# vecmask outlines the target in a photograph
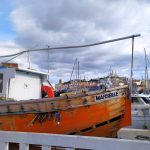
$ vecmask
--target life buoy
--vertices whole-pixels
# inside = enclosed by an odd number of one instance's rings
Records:
[[[54,92],[52,88],[50,86],[42,85],[41,88],[42,98],[46,97],[50,98],[54,97]]]

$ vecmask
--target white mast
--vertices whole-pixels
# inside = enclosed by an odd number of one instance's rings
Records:
[[[147,61],[147,56],[145,48],[144,47],[145,57],[145,91],[144,91],[146,95],[148,91],[149,93],[149,87],[148,74]]]

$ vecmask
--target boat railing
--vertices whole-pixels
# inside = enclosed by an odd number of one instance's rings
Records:
[[[0,150],[12,150],[16,149],[21,150],[29,150],[32,145],[32,149],[34,146],[34,150],[49,150],[55,148],[53,149],[76,150],[74,149],[99,150],[101,149],[106,150],[133,150],[149,150],[150,146],[150,142],[138,140],[115,139],[98,137],[81,136],[69,135],[47,134],[36,133],[18,132],[0,131]]]
[[[33,113],[35,114],[40,113],[53,112],[53,113],[60,110],[66,110],[71,108],[77,108],[85,106],[94,105],[98,103],[101,103],[101,101],[95,101],[95,97],[98,95],[103,94],[107,94],[111,97],[109,97],[110,99],[114,96],[110,96],[109,94],[114,94],[109,92],[115,92],[119,91],[118,97],[128,97],[127,86],[123,86],[119,88],[117,88],[107,89],[99,92],[85,93],[79,95],[73,96],[58,97],[54,98],[33,100],[23,101],[8,101],[0,102],[0,115],[21,114],[26,114]]]
[[[0,102],[0,105],[4,105],[8,104],[6,105],[12,104],[14,105],[17,104],[21,103],[19,104],[32,103],[38,103],[43,102],[41,103],[45,102],[54,101],[63,100],[64,98],[69,99],[77,98],[79,97],[90,96],[98,94],[103,94],[105,92],[109,92],[111,91],[123,89],[128,87],[128,85],[123,85],[125,86],[121,86],[117,87],[104,90],[99,91],[95,92],[97,91],[92,92],[94,91],[91,92],[83,93],[72,96],[68,96],[67,94],[61,97],[48,98],[36,99],[25,100],[15,101],[14,100],[10,101],[4,100]]]

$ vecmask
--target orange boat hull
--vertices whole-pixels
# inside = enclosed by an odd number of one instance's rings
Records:
[[[125,97],[120,97],[122,98],[117,98],[105,101],[101,103],[95,103],[91,105],[89,105],[60,110],[58,111],[51,112],[33,113],[17,114],[1,115],[0,118],[0,130],[10,131],[33,132],[45,133],[68,134],[73,134],[93,136],[114,137],[119,129],[125,126],[131,125],[131,104],[129,100]]]

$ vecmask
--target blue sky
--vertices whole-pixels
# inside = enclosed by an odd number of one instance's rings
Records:
[[[1,0],[0,3],[0,21],[1,19],[0,24],[0,33],[1,37],[0,35],[0,40],[8,40],[14,38],[15,34],[15,31],[13,29],[12,23],[10,19],[10,13],[12,10],[12,8],[9,0]]]
[[[150,1],[144,0],[99,0],[25,0],[0,0],[0,55],[10,54],[32,48],[44,48],[48,46],[54,47],[57,46],[64,46],[88,44],[136,34],[141,34],[141,37],[135,39],[134,72],[134,76],[140,78],[144,77],[144,68],[145,64],[144,59],[144,49],[145,47],[149,57],[150,55]],[[57,81],[61,78],[65,80],[69,80],[74,61],[77,57],[80,62],[80,69],[81,76],[89,76],[87,78],[103,76],[107,75],[110,67],[115,69],[120,76],[130,76],[131,40],[127,40],[125,41],[82,49],[71,50],[51,51],[50,54],[50,73],[54,80]],[[47,53],[43,52],[30,54],[31,60],[31,67],[34,69],[38,69],[47,71],[48,67]],[[14,60],[22,66],[27,67],[28,65],[26,54]]]

